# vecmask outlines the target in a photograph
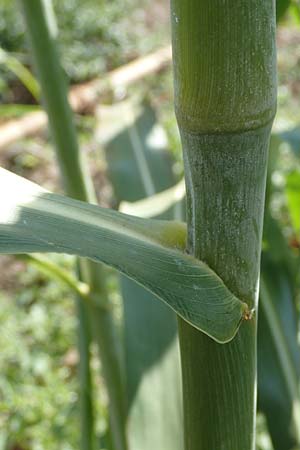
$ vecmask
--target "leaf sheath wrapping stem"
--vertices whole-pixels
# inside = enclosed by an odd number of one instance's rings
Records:
[[[269,127],[240,134],[197,135],[181,132],[185,159],[189,226],[188,243],[190,251],[220,273],[229,289],[248,303],[249,309],[257,309],[260,251],[263,215],[268,143],[270,131]],[[207,337],[180,320],[179,329],[182,363],[185,418],[185,434],[186,450],[207,450],[212,448],[228,450],[235,449],[249,450],[253,448],[254,438],[254,422],[256,403],[256,319],[255,314],[253,319],[244,325],[234,340],[225,346],[220,346]]]

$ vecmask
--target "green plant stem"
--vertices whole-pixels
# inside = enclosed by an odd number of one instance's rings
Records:
[[[183,146],[187,192],[188,251],[214,269],[233,293],[252,308],[257,309],[260,255],[266,175],[268,142],[276,105],[275,14],[273,0],[237,0],[234,5],[228,0],[171,0],[176,113]],[[242,325],[236,338],[228,344],[220,345],[179,319],[179,329],[182,363],[185,424],[185,450],[254,450],[254,438],[256,403],[256,314]]]
[[[85,170],[82,160],[82,155],[79,150],[73,119],[73,114],[70,108],[67,95],[67,81],[59,62],[59,57],[56,44],[56,39],[57,31],[54,13],[52,9],[51,1],[43,0],[21,0],[33,57],[42,91],[42,99],[48,115],[51,134],[56,147],[56,151],[65,191],[71,196],[77,199],[85,201],[88,197],[90,201],[96,201],[91,182]]]
[[[75,278],[75,276],[70,275],[69,271],[63,269],[57,264],[48,258],[37,254],[33,255],[27,254],[18,255],[17,258],[30,264],[36,267],[37,269],[51,278],[55,278],[61,282],[74,292],[77,295],[82,298],[83,301],[90,301],[89,294],[89,286]]]
[[[188,192],[193,196],[193,217],[196,233],[189,236],[189,250],[213,267],[232,291],[252,307],[256,307],[259,264],[259,248],[262,225],[262,213],[266,168],[267,146],[267,138],[269,130],[265,130],[265,141],[263,145],[258,143],[262,137],[252,133],[241,141],[240,135],[213,137],[214,152],[209,152],[212,142],[205,143],[206,137],[197,143],[199,150],[197,172],[191,168],[193,184],[197,180],[197,189]],[[243,323],[235,339],[227,345],[220,346],[180,321],[179,326],[183,373],[186,449],[191,450],[207,450],[213,448],[249,450],[253,448],[254,433],[256,360],[256,316],[252,320]],[[188,144],[183,136],[183,147],[192,159]],[[232,166],[232,154],[235,154],[236,163]],[[202,235],[202,242],[196,237]],[[242,185],[236,180],[243,180]]]
[[[77,296],[76,301],[78,318],[80,319],[80,323],[78,327],[78,346],[80,358],[79,363],[79,377],[80,383],[79,387],[80,391],[80,405],[81,427],[81,440],[80,449],[95,449],[94,417],[92,393],[92,383],[90,367],[90,362],[91,354],[90,350],[91,346],[91,335],[88,312],[89,310],[85,303],[83,302],[81,297]]]
[[[59,58],[56,45],[56,26],[54,14],[51,8],[51,3],[46,0],[22,0],[23,8],[33,55],[35,62],[42,90],[42,95],[48,115],[52,135],[66,192],[74,198],[85,201],[95,202],[96,198],[93,188],[91,179],[88,175],[79,150],[72,113],[68,101],[66,80],[59,62]],[[89,336],[83,332],[88,329],[86,315],[90,317],[93,330],[97,332],[94,336],[99,348],[100,357],[103,362],[103,371],[110,400],[110,416],[114,440],[116,450],[126,450],[125,425],[125,411],[120,358],[113,320],[110,309],[102,306],[108,304],[102,267],[90,261],[80,261],[80,268],[83,281],[89,284],[91,294],[95,299],[95,305],[87,307],[89,311],[85,311],[86,305],[79,309],[81,359],[85,364],[85,369],[81,370],[83,383],[87,382],[86,390],[90,388],[87,374],[89,361],[83,353],[88,352]],[[82,426],[87,425],[85,414],[92,418],[91,402],[85,402],[88,411],[83,411]],[[84,446],[81,450],[89,450],[93,447]],[[89,433],[88,429],[83,434]]]

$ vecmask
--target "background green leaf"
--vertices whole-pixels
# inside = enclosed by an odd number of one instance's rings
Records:
[[[290,450],[300,445],[299,425],[300,421],[300,392],[299,388],[300,376],[300,347],[298,341],[298,315],[295,297],[296,278],[299,270],[299,264],[288,246],[279,224],[270,214],[268,209],[265,216],[264,231],[264,250],[262,255],[260,301],[258,327],[258,407],[265,414],[274,450]],[[268,184],[269,192],[272,186]]]
[[[287,11],[291,3],[291,0],[276,0],[276,15],[277,21],[278,21],[283,18],[283,17]]]
[[[262,266],[260,305],[258,331],[259,335],[258,356],[258,376],[259,408],[265,413],[269,430],[275,450],[289,450],[300,444],[299,437],[299,408],[300,404],[299,397],[300,351],[297,341],[297,326],[295,305],[293,301],[292,288],[288,277],[283,268],[269,260],[268,256],[264,255]]]
[[[155,296],[128,278],[121,275],[121,289],[124,305],[124,336],[128,408],[128,434],[130,449],[135,450],[153,450],[181,450],[183,446],[183,423],[181,397],[181,380],[176,315],[163,304],[155,301]],[[118,130],[106,146],[106,157],[108,165],[108,174],[112,183],[117,204],[123,201],[136,201],[144,198],[153,192],[159,192],[172,186],[175,181],[170,154],[165,147],[166,139],[163,130],[157,123],[154,111],[147,105],[140,109],[133,122],[128,123],[128,117],[134,117],[134,105],[127,102],[126,114],[120,114],[121,107],[117,104],[115,123],[123,122],[124,127]],[[174,207],[159,218],[173,218]]]
[[[300,171],[295,170],[288,174],[286,181],[286,190],[287,202],[291,220],[293,226],[296,233],[300,236]]]

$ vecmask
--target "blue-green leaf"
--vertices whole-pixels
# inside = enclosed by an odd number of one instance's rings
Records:
[[[207,265],[184,253],[186,231],[184,223],[136,218],[48,192],[34,184],[1,168],[0,173],[1,210],[0,215],[0,253],[11,253],[53,252],[74,254],[111,265],[121,272],[137,281],[152,292],[174,310],[182,318],[217,341],[223,343],[230,341],[235,336],[243,319],[249,319],[250,315],[247,304],[235,297],[227,288],[219,277]]]

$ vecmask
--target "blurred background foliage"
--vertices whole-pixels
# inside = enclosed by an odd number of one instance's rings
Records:
[[[281,410],[287,418],[291,410],[288,383],[295,378],[299,388],[300,222],[300,1],[278,1],[278,111],[272,136],[267,193],[266,224],[263,245],[263,280],[265,288],[260,295],[272,298],[269,311],[261,310],[261,330],[261,343],[259,347],[259,406],[257,450],[291,450],[298,447],[289,423],[272,425]],[[0,450],[76,449],[78,441],[78,393],[75,307],[72,293],[63,284],[53,280],[22,260],[2,256],[0,260],[0,368]],[[140,81],[126,90],[117,90],[107,97],[94,113],[77,114],[75,118],[82,150],[87,156],[101,205],[117,207],[122,200],[135,201],[146,195],[142,182],[143,176],[133,178],[134,154],[136,147],[155,163],[157,149],[167,154],[166,167],[158,164],[165,182],[158,181],[157,190],[165,189],[179,180],[183,173],[179,138],[172,104],[172,72],[168,69]],[[54,6],[58,22],[60,51],[65,74],[71,84],[101,76],[110,70],[169,43],[170,35],[168,1],[124,0],[54,0]],[[18,1],[0,0],[0,125],[10,118],[22,115],[27,111],[38,108],[39,91],[32,70],[23,22]],[[60,191],[57,168],[48,135],[43,132],[35,137],[21,140],[0,151],[0,164],[53,190]],[[107,395],[98,369],[100,364],[94,349],[92,361],[93,381],[95,387],[96,429],[101,449],[109,449],[109,432],[107,422]],[[119,280],[113,271],[109,271],[109,293],[118,315],[122,314]],[[74,258],[54,255],[52,259],[68,270],[74,269]],[[273,310],[280,312],[275,329],[267,318]],[[281,357],[286,353],[290,355],[290,373]],[[120,184],[123,176],[127,189],[126,194]],[[183,215],[181,207],[171,214]],[[279,353],[273,346],[278,341]],[[283,440],[274,437],[280,432]],[[116,124],[116,129],[111,129],[110,123]],[[122,289],[128,289],[123,279]]]
[[[54,0],[53,4],[55,10],[59,32],[59,42],[63,66],[67,77],[72,82],[84,81],[125,63],[141,54],[148,53],[158,46],[168,41],[168,30],[165,26],[167,18],[165,7],[158,0],[150,4],[145,0],[138,1],[132,0],[116,0],[109,2],[102,0]],[[19,5],[13,0],[0,0],[0,46],[15,56],[26,65],[30,65],[27,42],[25,36],[25,29]],[[10,89],[13,78],[1,66],[1,87],[0,94],[7,98],[11,95]]]

